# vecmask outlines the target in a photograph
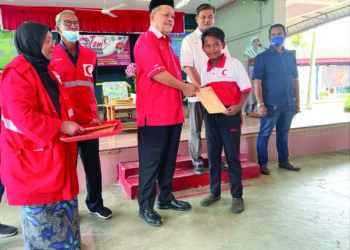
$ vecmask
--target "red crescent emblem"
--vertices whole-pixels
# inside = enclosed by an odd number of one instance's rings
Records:
[[[92,75],[93,68],[92,65],[89,65],[86,69],[88,73],[88,74]]]
[[[226,76],[226,73],[227,69],[225,69],[222,71],[222,75],[225,76]]]
[[[92,76],[93,69],[93,65],[91,64],[83,64],[84,74],[86,76],[90,76],[88,77]]]

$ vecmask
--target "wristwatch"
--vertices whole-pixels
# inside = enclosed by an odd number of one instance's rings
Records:
[[[264,103],[258,103],[257,106],[258,108],[264,106]]]

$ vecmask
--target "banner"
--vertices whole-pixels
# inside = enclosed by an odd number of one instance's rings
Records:
[[[178,58],[180,61],[180,55],[182,42],[185,37],[189,34],[193,32],[195,30],[191,30],[187,29],[186,28],[185,33],[175,33],[169,34],[169,38],[170,36],[172,40],[171,42],[171,46],[175,54]]]
[[[111,35],[81,35],[79,41],[82,46],[89,48],[96,51],[98,60],[98,66],[120,66],[127,65],[131,63],[130,54],[130,43],[129,36]]]
[[[0,31],[0,69],[2,69],[17,55],[17,51],[14,44],[14,37],[15,33],[14,32],[6,31]]]

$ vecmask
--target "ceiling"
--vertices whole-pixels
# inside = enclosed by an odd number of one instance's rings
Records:
[[[306,30],[326,22],[340,18],[344,16],[348,16],[350,12],[350,0],[286,0],[286,22],[290,35],[301,31]],[[20,0],[0,0],[0,4],[8,5],[29,6],[47,6],[64,7],[85,8],[106,9],[129,10],[147,10],[150,0],[32,0],[28,1]],[[199,4],[208,2],[217,8],[221,8],[236,1],[243,1],[241,0],[175,0],[175,6],[182,1],[184,2],[184,6],[176,9],[178,11],[189,13],[195,13],[195,9]]]
[[[26,6],[50,6],[61,7],[88,8],[107,9],[111,8],[121,10],[148,10],[148,7],[150,0],[32,0],[28,1],[20,0],[0,0],[0,4],[4,4]],[[228,2],[228,0],[184,0],[185,5],[175,10],[187,13],[194,13],[196,6],[202,3],[209,3],[217,7]],[[175,5],[176,5],[183,0],[174,0]]]
[[[350,15],[350,0],[287,0],[286,13],[286,27],[287,25],[289,36],[315,27],[322,24]]]

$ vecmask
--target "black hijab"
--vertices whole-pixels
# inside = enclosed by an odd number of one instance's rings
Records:
[[[59,100],[60,92],[58,84],[51,76],[48,71],[48,66],[51,62],[43,55],[42,50],[44,40],[48,31],[51,31],[51,28],[43,24],[36,22],[26,22],[20,25],[16,31],[15,38],[15,45],[18,53],[24,56],[28,62],[30,62],[37,72],[52,102],[58,114],[60,115],[61,106]]]

